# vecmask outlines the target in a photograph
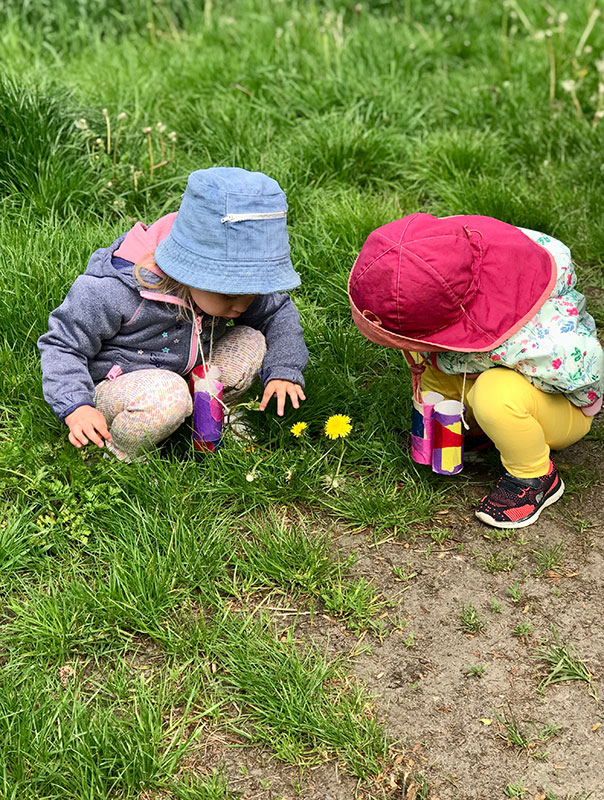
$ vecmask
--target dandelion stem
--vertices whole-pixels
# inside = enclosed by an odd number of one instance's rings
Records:
[[[147,134],[148,143],[149,157],[149,172],[150,176],[152,175],[154,168],[153,150],[151,133],[150,130]]]
[[[341,441],[341,452],[339,460],[337,466],[334,478],[334,481],[338,477],[342,462],[344,454],[345,446],[345,441],[343,438]]]
[[[575,51],[575,57],[579,57],[583,51],[588,38],[592,31],[596,21],[602,12],[596,7],[591,13],[587,24],[580,38]]]
[[[572,100],[575,108],[577,117],[581,119],[583,118],[583,113],[574,87],[571,93]]]
[[[121,129],[121,120],[119,120],[115,138],[114,143],[113,156],[112,160],[113,170],[113,180],[115,180],[116,172],[117,152]]]
[[[111,133],[110,118],[107,109],[103,109],[103,114],[105,118],[106,122],[106,135],[107,139],[106,146],[106,151],[108,155],[111,151]]]
[[[509,72],[510,68],[509,50],[508,33],[507,27],[508,19],[508,12],[506,8],[502,16],[502,32],[501,30],[503,60],[506,72]]]
[[[555,52],[552,37],[548,37],[547,42],[549,62],[550,72],[550,84],[549,91],[550,103],[553,103],[555,99],[556,68]]]

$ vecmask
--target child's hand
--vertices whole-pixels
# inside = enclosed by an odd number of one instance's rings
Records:
[[[299,400],[305,400],[306,398],[301,386],[292,382],[285,380],[272,380],[267,383],[262,399],[260,403],[259,410],[264,411],[269,401],[273,395],[277,398],[277,412],[279,416],[283,416],[287,394],[289,395],[292,405],[295,409],[299,408]]]
[[[65,422],[69,428],[70,432],[68,437],[70,442],[77,448],[88,444],[90,440],[100,447],[104,446],[104,440],[111,442],[112,438],[107,426],[106,420],[103,414],[95,408],[87,405],[83,405],[78,407],[75,411],[65,417]]]

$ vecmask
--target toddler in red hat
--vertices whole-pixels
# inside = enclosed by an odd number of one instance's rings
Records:
[[[485,523],[500,528],[526,527],[537,520],[542,510],[563,496],[564,485],[550,457],[550,449],[562,449],[581,439],[590,429],[594,415],[602,408],[604,357],[592,317],[586,312],[585,299],[575,288],[576,277],[568,247],[552,237],[484,216],[466,215],[441,219],[419,212],[380,227],[369,235],[351,272],[348,289],[354,322],[362,334],[375,343],[403,350],[412,371],[415,406],[430,392],[462,403],[469,426],[485,433],[499,451],[505,472],[489,495],[482,499],[475,514]]]

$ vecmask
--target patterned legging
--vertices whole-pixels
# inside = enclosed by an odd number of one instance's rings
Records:
[[[113,380],[104,380],[97,387],[95,397],[96,408],[105,416],[113,441],[107,443],[107,447],[119,460],[132,461],[174,432],[192,412],[192,400],[187,381],[177,373],[159,369],[143,369],[121,375]],[[251,385],[262,364],[266,350],[266,343],[263,335],[257,330],[244,326],[238,326],[231,329],[214,344],[212,364],[221,368],[221,381],[224,385],[224,402],[228,406],[234,403]]]

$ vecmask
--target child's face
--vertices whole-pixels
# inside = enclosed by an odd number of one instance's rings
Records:
[[[245,311],[246,311],[256,297],[254,294],[236,295],[231,295],[218,293],[192,288],[190,288],[190,292],[193,299],[198,308],[204,313],[209,315],[232,319],[239,317]]]

